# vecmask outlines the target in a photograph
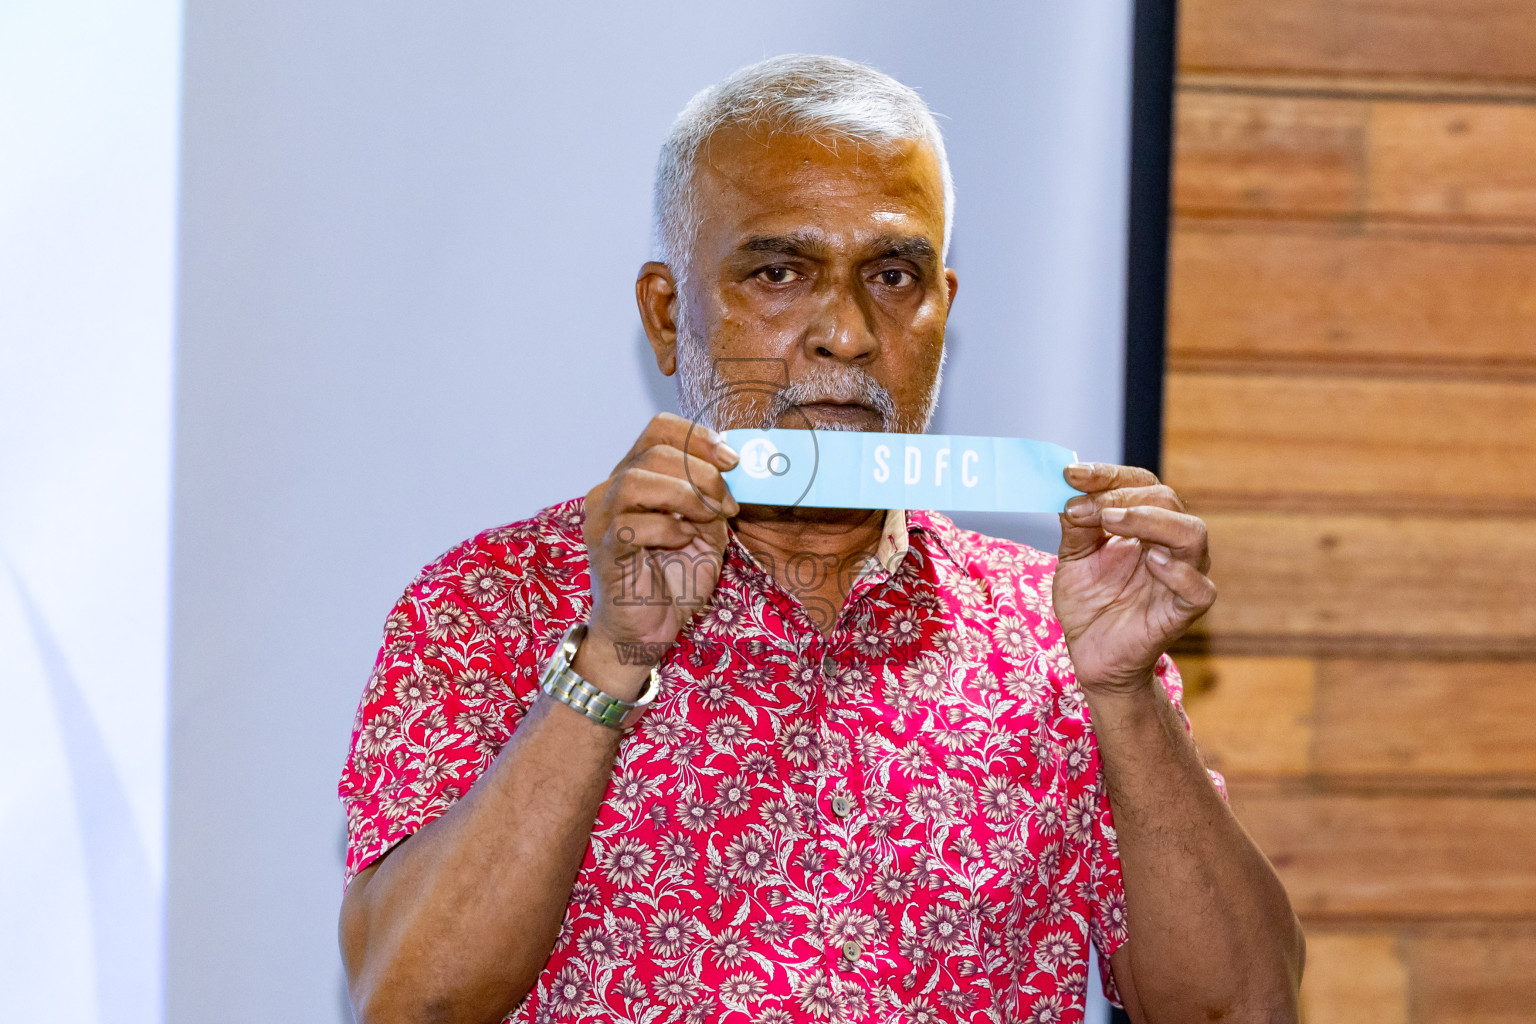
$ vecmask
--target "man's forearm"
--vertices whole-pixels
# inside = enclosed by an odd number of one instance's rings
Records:
[[[1127,1008],[1147,1022],[1196,1020],[1269,1021],[1294,1020],[1302,954],[1301,935],[1284,890],[1269,864],[1234,818],[1207,775],[1180,716],[1157,683],[1135,694],[1088,695],[1117,833],[1131,938],[1115,965],[1129,967]]]
[[[490,769],[460,802],[354,880],[344,902],[341,932],[353,1002],[363,1024],[402,1021],[498,1021],[526,995],[549,957],[611,773],[619,734],[541,696],[532,707]]]

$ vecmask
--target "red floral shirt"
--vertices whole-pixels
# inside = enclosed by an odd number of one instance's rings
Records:
[[[550,961],[512,1020],[702,1024],[706,1021],[1076,1022],[1083,1016],[1090,939],[1104,958],[1126,940],[1126,914],[1115,835],[1088,715],[1050,599],[1054,558],[1028,547],[963,530],[934,512],[894,512],[875,564],[857,579],[829,637],[733,536],[712,602],[683,632],[660,667],[664,695],[624,741]],[[427,567],[396,605],[362,702],[340,788],[350,821],[347,879],[444,811],[487,769],[536,695],[538,673],[567,626],[589,615],[589,581],[579,498],[476,537]],[[1164,657],[1159,676],[1176,703],[1181,693],[1173,663]]]

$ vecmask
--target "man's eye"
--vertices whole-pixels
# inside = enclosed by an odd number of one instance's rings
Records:
[[[759,272],[762,277],[770,283],[775,284],[791,283],[798,275],[795,271],[787,267],[777,266],[763,269]]]
[[[892,288],[903,287],[915,283],[916,279],[914,275],[908,271],[900,269],[888,269],[881,272],[878,276],[881,284]]]

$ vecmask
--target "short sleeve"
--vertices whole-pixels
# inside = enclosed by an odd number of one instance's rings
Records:
[[[1094,900],[1090,928],[1090,935],[1099,960],[1099,972],[1106,998],[1116,1006],[1121,1006],[1109,958],[1128,938],[1126,906],[1118,844],[1106,786],[1101,778],[1099,782],[1098,825],[1093,873]],[[1190,721],[1183,707],[1183,689],[1181,677],[1171,657],[1164,653],[1156,668],[1157,677],[1184,723],[1186,730],[1190,730]],[[1206,769],[1223,800],[1227,799],[1226,782],[1218,771]]]
[[[535,692],[540,645],[515,576],[495,553],[470,541],[424,571],[397,602],[386,619],[383,640],[354,720],[353,737],[338,789],[347,813],[348,845],[344,884],[396,844],[444,813],[479,779],[509,738]]]

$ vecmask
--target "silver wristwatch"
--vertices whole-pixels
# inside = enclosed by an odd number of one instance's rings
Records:
[[[540,678],[541,692],[577,710],[593,721],[616,730],[626,731],[640,719],[659,694],[660,680],[657,668],[653,667],[636,701],[630,702],[613,697],[572,671],[571,665],[587,632],[587,623],[578,623],[566,631]]]

